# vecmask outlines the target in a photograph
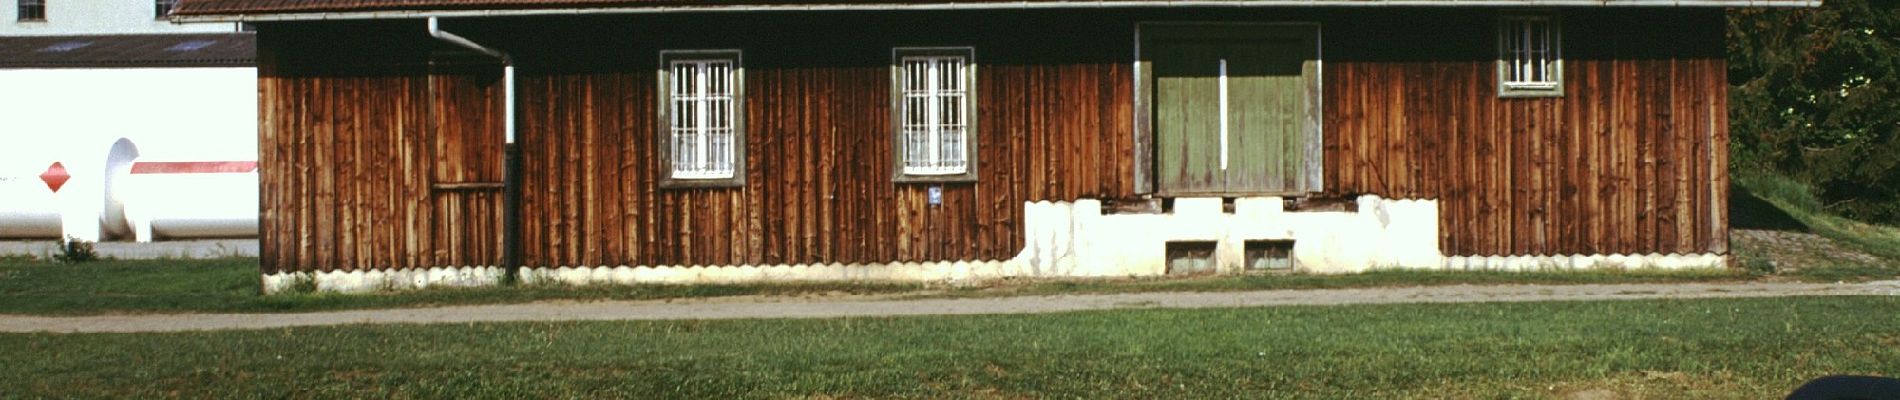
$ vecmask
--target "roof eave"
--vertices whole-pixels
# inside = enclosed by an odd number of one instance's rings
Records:
[[[519,9],[457,10],[385,10],[363,11],[240,13],[218,14],[174,15],[171,20],[177,23],[209,23],[340,20],[503,17],[616,14],[645,14],[691,12],[829,11],[1047,9],[1218,7],[1380,7],[1403,6],[1436,7],[1761,7],[1803,8],[1821,6],[1822,0],[1368,0],[1358,1],[1290,0],[1097,0],[1093,1],[1034,1],[910,4],[899,3],[774,5],[718,5]]]

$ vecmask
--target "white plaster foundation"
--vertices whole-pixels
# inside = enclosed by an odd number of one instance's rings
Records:
[[[765,282],[860,281],[963,283],[1006,278],[1076,278],[1161,276],[1167,274],[1166,245],[1176,241],[1215,242],[1215,272],[1241,272],[1244,242],[1252,240],[1293,240],[1294,270],[1305,273],[1353,273],[1379,269],[1423,269],[1524,271],[1605,268],[1640,269],[1722,268],[1728,262],[1725,255],[1693,254],[1518,256],[1443,256],[1438,247],[1437,202],[1433,200],[1391,200],[1364,195],[1357,200],[1358,212],[1285,212],[1282,199],[1274,197],[1236,199],[1233,213],[1226,213],[1220,198],[1180,198],[1168,214],[1103,214],[1099,200],[1025,203],[1025,248],[1010,260],[882,263],[714,266],[621,266],[524,268],[521,282],[578,285],[609,284],[723,284]],[[356,292],[493,285],[500,282],[505,271],[492,265],[417,269],[278,273],[262,276],[265,293],[305,289],[329,292]]]

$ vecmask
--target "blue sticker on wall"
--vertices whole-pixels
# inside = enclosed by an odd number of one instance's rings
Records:
[[[928,189],[928,205],[942,205],[942,190],[941,186],[930,186]]]

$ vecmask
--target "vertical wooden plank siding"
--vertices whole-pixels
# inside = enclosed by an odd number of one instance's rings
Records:
[[[1135,143],[1133,27],[1143,21],[1319,22],[1323,27],[1322,100],[1324,195],[1438,199],[1442,251],[1448,255],[1726,252],[1727,90],[1719,10],[1566,10],[1565,91],[1561,97],[1504,99],[1497,97],[1494,10],[1291,9],[1241,12],[1029,11],[959,12],[958,18],[813,13],[812,19],[732,14],[685,22],[651,16],[576,17],[462,21],[455,29],[475,39],[518,51],[518,141],[524,157],[522,243],[525,264],[540,266],[852,263],[1010,258],[1022,247],[1024,202],[1135,198]],[[453,50],[428,40],[417,22],[328,22],[264,24],[259,37],[261,240],[264,271],[496,265],[500,256],[501,90],[497,67],[463,57],[429,61]],[[977,180],[942,184],[942,204],[928,204],[930,184],[892,183],[889,50],[897,46],[970,46],[977,49]],[[731,188],[662,189],[656,68],[659,49],[741,49],[744,54],[745,185]],[[688,22],[751,27],[761,35],[682,38],[663,35]],[[860,26],[892,34],[879,40],[813,26]],[[566,43],[511,33],[551,26]],[[1412,34],[1417,25],[1433,25],[1431,37]]]
[[[279,31],[260,33],[259,107],[260,219],[261,264],[264,272],[495,265],[499,262],[501,136],[499,73],[490,65],[433,65],[425,58],[393,58],[378,54],[345,63],[312,61],[306,55],[289,52],[311,40]]]
[[[892,184],[889,174],[891,135],[880,127],[889,126],[886,100],[890,87],[888,67],[748,68],[745,77],[749,96],[744,108],[749,122],[746,184],[743,188],[671,189],[657,186],[667,165],[653,157],[656,77],[652,71],[541,74],[524,73],[520,97],[529,99],[521,142],[527,162],[524,197],[524,258],[529,265],[710,265],[874,262],[1010,258],[1022,247],[1021,206],[1026,201],[1121,197],[1132,191],[1131,160],[1116,155],[1131,146],[1128,120],[1130,69],[1127,64],[1005,65],[979,67],[979,179],[974,183],[942,183],[943,205],[927,205],[928,184]],[[612,201],[589,199],[588,193],[614,193]],[[615,210],[617,216],[602,216],[589,210]]]
[[[1673,17],[1666,23],[1621,22],[1616,30],[1602,29],[1608,19],[1569,18],[1566,53],[1582,56],[1565,58],[1565,94],[1550,98],[1498,98],[1494,61],[1477,57],[1467,60],[1417,60],[1371,56],[1326,61],[1327,192],[1343,195],[1363,194],[1440,200],[1441,248],[1446,255],[1528,255],[1726,252],[1726,64],[1720,53],[1721,13],[1705,12]]]

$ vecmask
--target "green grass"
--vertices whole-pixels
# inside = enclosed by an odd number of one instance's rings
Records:
[[[1741,226],[1756,224],[1771,226],[1775,229],[1810,232],[1852,249],[1882,258],[1884,263],[1870,265],[1859,263],[1834,263],[1807,268],[1795,273],[1795,277],[1818,281],[1888,279],[1900,277],[1900,228],[1851,220],[1827,212],[1809,187],[1789,177],[1762,171],[1745,171],[1733,173],[1732,225]],[[1748,264],[1767,257],[1759,253],[1781,250],[1736,248],[1736,254],[1745,267],[1756,269]],[[1763,206],[1748,207],[1750,202],[1766,202]]]
[[[1224,291],[1472,284],[1544,283],[1549,284],[1721,281],[1749,278],[1739,270],[1626,270],[1508,273],[1500,272],[1382,271],[1345,275],[1240,275],[1177,279],[1033,280],[999,281],[977,286],[947,286],[910,283],[872,283],[862,282],[749,284],[745,285],[529,286],[441,289],[364,294],[296,293],[260,296],[256,259],[176,260],[112,260],[70,265],[14,258],[0,260],[0,314],[78,315],[128,313],[225,312],[302,312],[353,309],[513,303],[554,300],[637,300],[752,295],[781,296],[824,295],[840,293],[901,295],[909,297],[965,297],[1166,291]]]
[[[1410,305],[1319,306],[1193,310],[1129,310],[1033,315],[776,320],[528,323],[356,326],[162,334],[0,334],[7,361],[0,365],[0,394],[24,397],[92,397],[645,398],[924,397],[1049,398],[1457,398],[1558,397],[1592,389],[1637,398],[1779,398],[1806,379],[1828,374],[1900,375],[1900,297],[1857,297]]]
[[[1672,270],[1650,269],[1603,269],[1599,270],[1563,270],[1512,272],[1488,271],[1376,270],[1363,273],[1334,275],[1292,274],[1276,275],[1260,274],[1174,278],[1149,278],[1102,280],[1025,280],[1005,282],[988,286],[956,288],[932,296],[966,296],[1047,295],[1081,293],[1114,293],[1180,291],[1192,292],[1303,289],[1328,289],[1417,286],[1535,284],[1685,283],[1692,282],[1742,281],[1753,278],[1744,271],[1732,269],[1690,269]]]
[[[1515,272],[1465,272],[1386,270],[1346,275],[1248,275],[1208,277],[1087,280],[1007,280],[968,286],[883,283],[799,283],[677,286],[669,285],[568,287],[544,286],[429,290],[361,295],[309,294],[259,296],[256,259],[106,261],[69,265],[19,258],[0,258],[0,314],[93,314],[175,312],[299,312],[350,309],[505,303],[553,300],[636,300],[744,295],[887,294],[915,297],[982,297],[986,296],[1159,291],[1222,291],[1478,284],[1670,283],[1790,278],[1813,281],[1851,281],[1900,278],[1900,229],[1856,222],[1828,214],[1806,187],[1782,176],[1739,172],[1734,178],[1736,198],[1732,203],[1735,225],[1816,233],[1850,248],[1884,258],[1873,263],[1839,261],[1826,254],[1798,254],[1793,257],[1813,264],[1777,271],[1765,264],[1770,254],[1786,257],[1790,249],[1737,246],[1732,251],[1743,268],[1724,270],[1626,270]]]
[[[358,295],[319,293],[297,293],[266,296],[260,295],[257,259],[249,258],[198,260],[108,260],[70,265],[17,258],[0,258],[0,314],[35,314],[68,315],[132,313],[217,312],[300,312],[350,309],[510,303],[551,300],[634,300],[748,295],[774,295],[906,293],[924,289],[921,284],[869,283],[798,283],[742,285],[543,286],[437,289]]]

